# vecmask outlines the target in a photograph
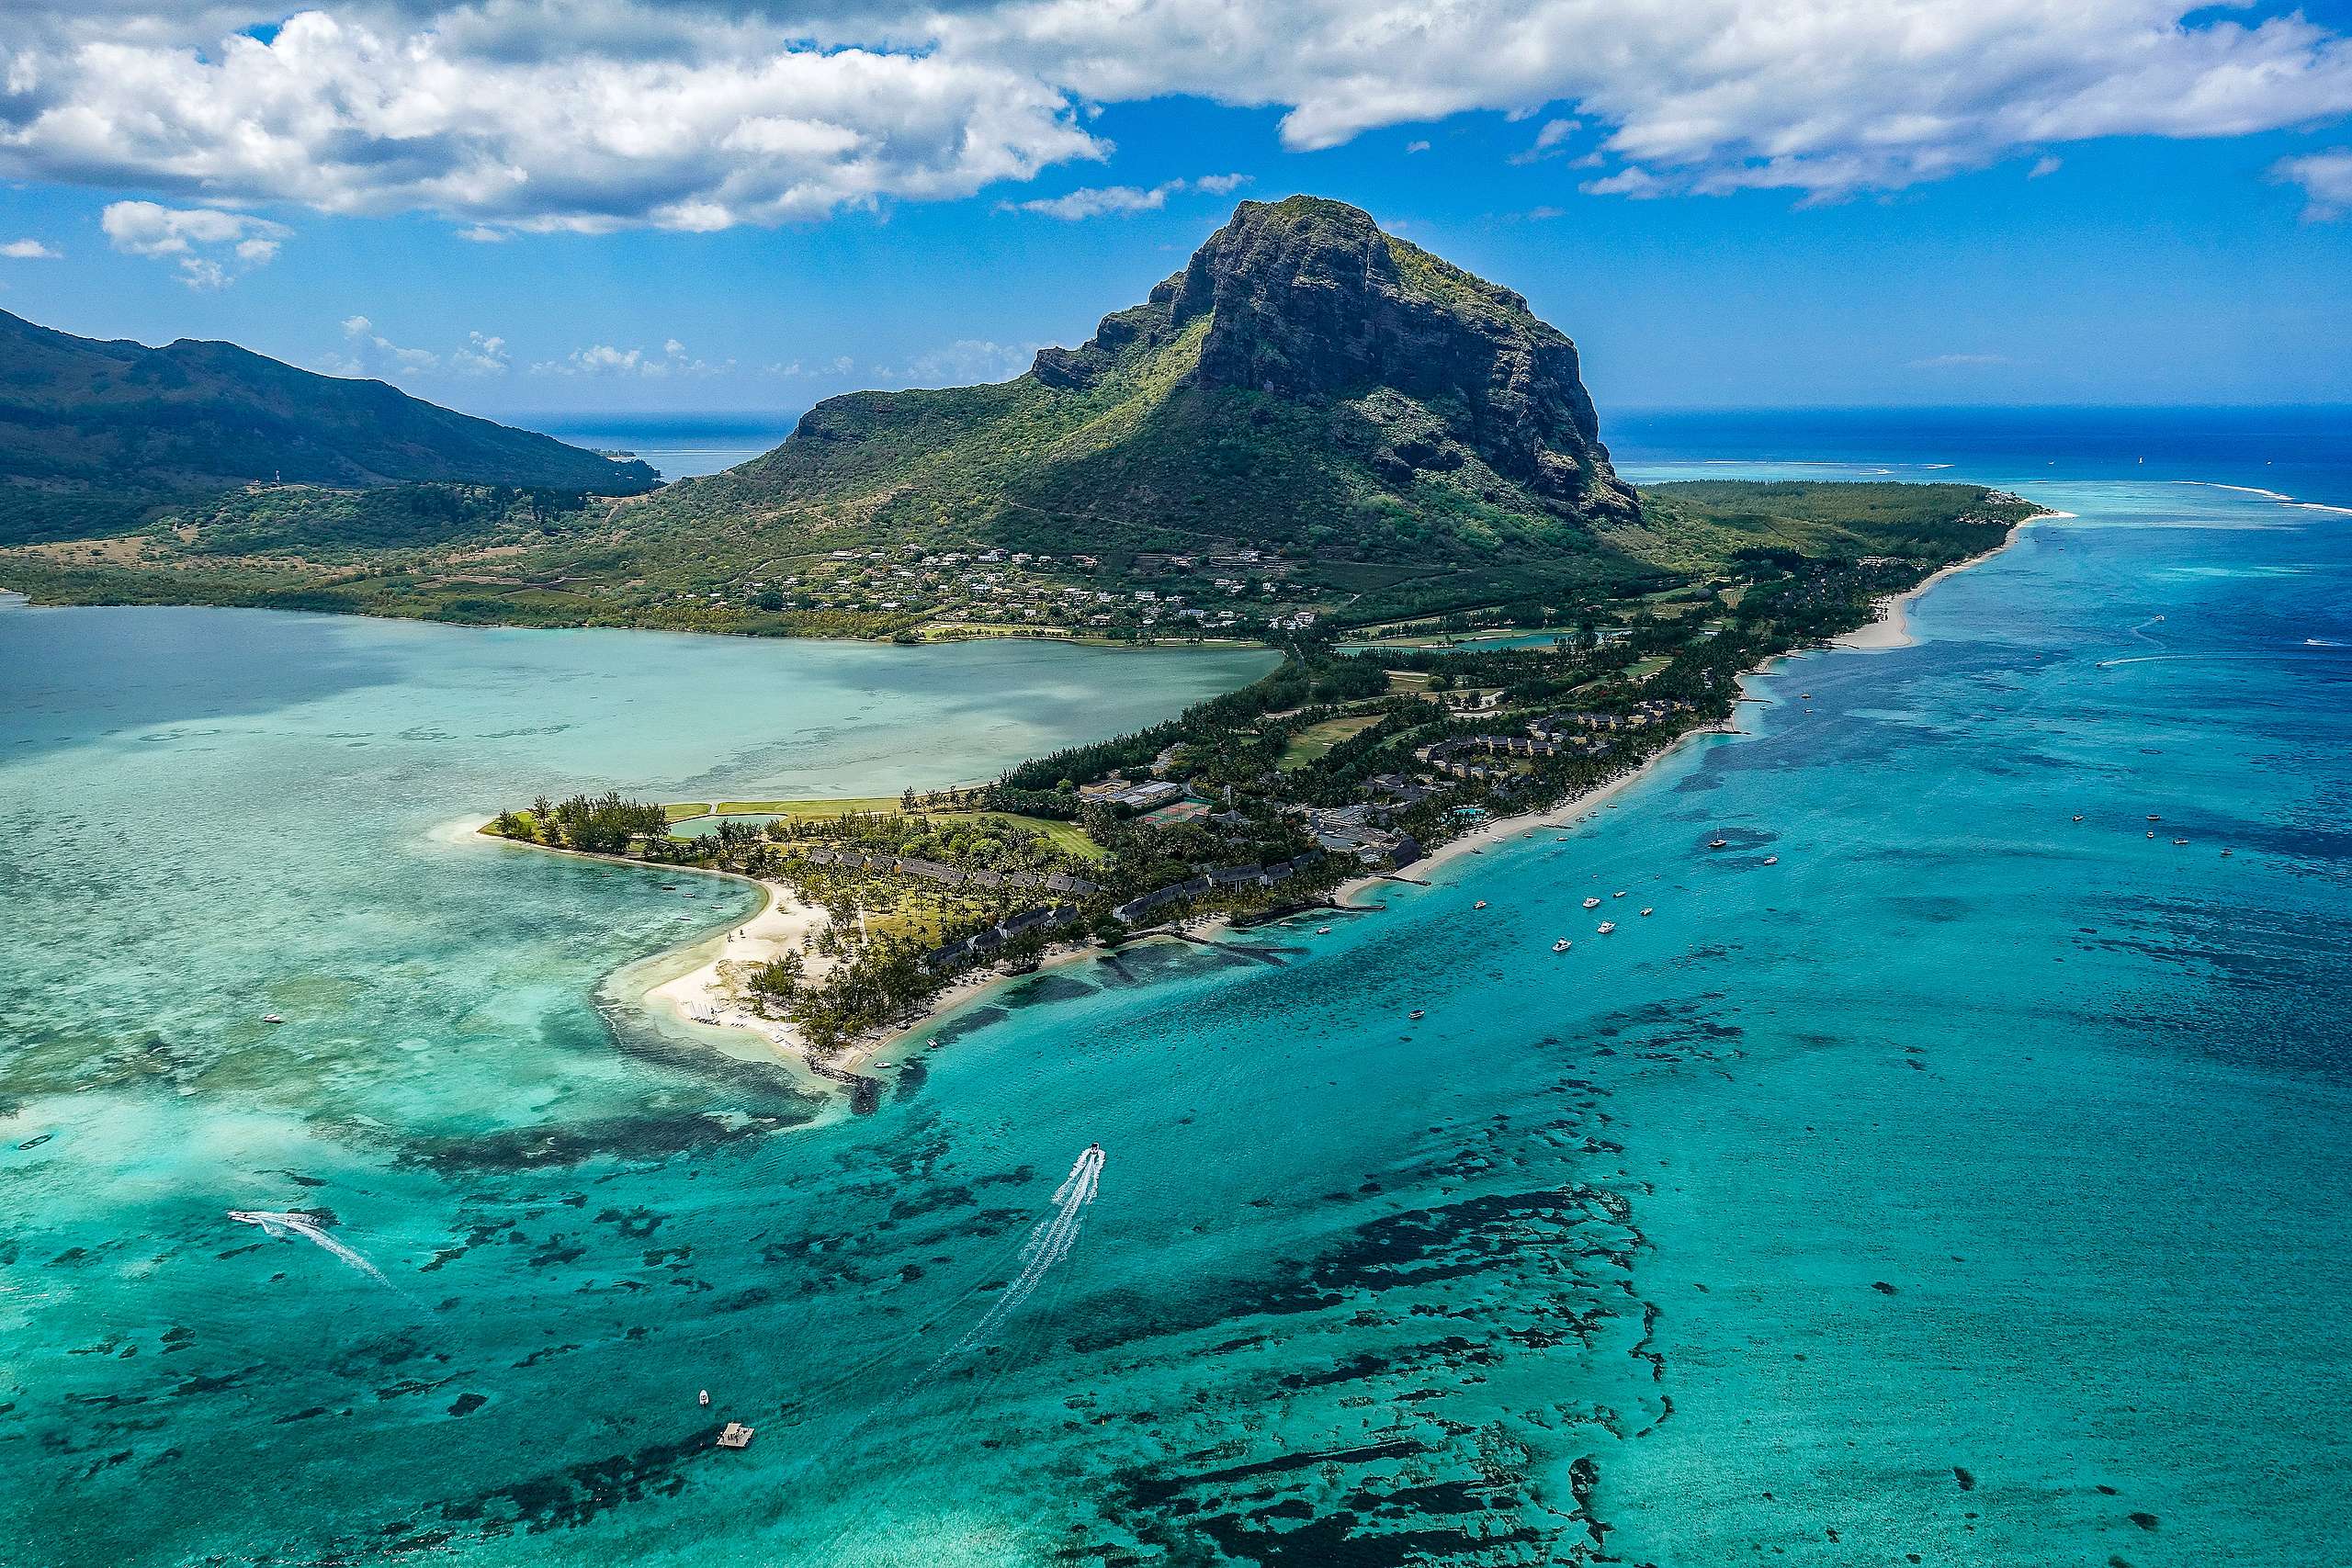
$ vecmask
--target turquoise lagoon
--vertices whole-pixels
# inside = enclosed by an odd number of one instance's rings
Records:
[[[1584,823],[1460,858],[1372,913],[1257,931],[1213,949],[1148,948],[1032,977],[943,1020],[897,1069],[875,1114],[819,1116],[787,1079],[597,1012],[605,971],[728,918],[730,889],[456,840],[438,825],[538,779],[701,797],[754,781],[873,794],[948,728],[1002,716],[1002,682],[892,683],[795,738],[756,661],[888,655],[657,639],[658,680],[561,639],[187,612],[0,614],[6,945],[0,1495],[23,1562],[948,1563],[1463,1562],[2272,1564],[2335,1560],[2352,1465],[2352,1386],[2340,1328],[2352,1300],[2352,517],[2210,487],[2027,476],[2029,492],[2068,512],[1919,603],[1913,649],[1804,655],[1754,682],[1743,735],[1689,747]],[[1026,680],[1099,683],[1089,727],[1104,729],[1247,667],[1080,666],[1068,649],[1018,649]],[[227,1210],[321,1211],[381,1280],[307,1241],[228,1222]],[[1108,1151],[1096,1201],[1024,1252],[1081,1149]],[[758,1428],[742,1453],[709,1447],[727,1418]]]

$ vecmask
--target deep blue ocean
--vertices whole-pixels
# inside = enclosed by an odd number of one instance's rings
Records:
[[[1691,745],[1593,813],[1457,859],[1366,912],[1076,964],[974,1002],[914,1039],[870,1116],[646,1025],[613,972],[738,915],[733,890],[472,841],[451,822],[532,777],[743,798],[915,766],[964,777],[941,743],[969,722],[995,750],[1136,719],[1249,671],[1041,647],[975,681],[899,653],[603,633],[498,633],[208,611],[0,611],[0,1514],[7,1564],[384,1562],[714,1564],[2072,1564],[2171,1568],[2341,1562],[2352,1431],[2352,510],[2342,416],[2064,413],[1627,417],[1603,431],[1634,479],[1711,474],[1968,479],[2011,487],[2061,513],[1915,604],[1910,648],[1807,652],[1751,681],[1738,734]],[[302,1212],[359,1261],[228,1214]],[[710,1446],[723,1418],[756,1427],[747,1450]]]

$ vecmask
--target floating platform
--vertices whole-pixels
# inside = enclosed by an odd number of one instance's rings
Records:
[[[754,1435],[754,1428],[738,1422],[729,1421],[716,1439],[717,1446],[725,1449],[739,1450],[747,1449]]]

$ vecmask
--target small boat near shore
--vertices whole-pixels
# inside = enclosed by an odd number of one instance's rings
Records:
[[[1596,895],[1595,897],[1589,897],[1583,900],[1583,908],[1589,909],[1598,908],[1601,901]]]
[[[1598,928],[1598,933],[1605,935],[1612,932],[1617,929],[1614,921],[1603,921]]]
[[[1708,848],[1714,850],[1720,850],[1726,847],[1728,840],[1720,837],[1710,841]]]
[[[1779,858],[1776,854],[1765,857],[1761,863],[1767,866],[1778,864]]]
[[[1639,911],[1641,916],[1645,918],[1651,916],[1654,911],[1652,908],[1645,907]]]
[[[1474,910],[1482,910],[1487,908],[1487,901],[1480,899],[1474,904]]]
[[[1622,898],[1627,896],[1625,890],[1617,890],[1611,894],[1611,898]]]
[[[261,1021],[266,1024],[280,1024],[285,1021],[282,1016],[276,1013],[271,1013],[263,1016]]]
[[[1319,935],[1328,935],[1331,933],[1332,928],[1326,926],[1322,926],[1316,929],[1315,934]]]
[[[1568,951],[1573,944],[1568,939],[1563,938],[1555,941],[1552,947],[1552,951],[1555,953],[1563,953]]]
[[[1408,1016],[1411,1020],[1421,1020],[1425,1015],[1424,1010],[1417,1009],[1411,1010]]]

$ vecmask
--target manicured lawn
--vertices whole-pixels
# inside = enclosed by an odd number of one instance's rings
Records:
[[[1291,738],[1278,764],[1282,770],[1292,770],[1319,760],[1342,741],[1379,723],[1385,716],[1378,714],[1340,715],[1308,726]]]
[[[897,814],[901,807],[899,797],[845,797],[797,800],[723,801],[709,808],[720,814],[747,814],[787,818],[795,820],[838,816],[854,812]]]

